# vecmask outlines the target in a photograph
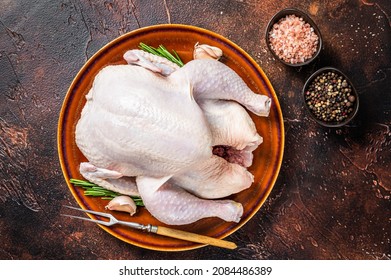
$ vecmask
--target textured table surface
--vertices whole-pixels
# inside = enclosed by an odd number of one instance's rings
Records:
[[[140,1],[60,0],[56,1],[2,0],[0,4],[0,243],[0,259],[391,259],[391,130],[391,4],[389,0],[284,1],[228,0],[199,1],[183,0]],[[238,249],[231,251],[208,246],[200,249],[182,252],[161,252],[142,249],[118,240],[96,226],[60,216],[62,204],[76,204],[62,176],[58,159],[56,136],[57,123],[63,99],[71,82],[86,60],[104,45],[124,33],[143,27],[163,23],[180,23],[202,27],[223,35],[240,46],[254,58],[269,78],[279,99],[284,117],[286,144],[281,170],[277,181],[266,203],[250,221],[227,239],[238,243]],[[351,125],[336,129],[323,128],[311,120],[302,105],[301,90],[306,78],[318,68],[329,65],[339,68],[348,75],[358,90],[361,106],[357,117]],[[265,28],[270,18],[279,10],[288,7],[296,7],[309,13],[321,30],[325,44],[321,56],[311,65],[295,69],[286,67],[275,61],[266,47],[264,38]]]

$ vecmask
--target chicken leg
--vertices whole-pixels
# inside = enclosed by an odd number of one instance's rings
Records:
[[[139,191],[145,205],[149,212],[156,218],[162,222],[172,225],[179,225],[188,224],[199,220],[203,218],[212,217],[217,217],[229,222],[239,222],[243,213],[243,209],[241,204],[231,200],[211,200],[201,199],[189,193],[180,187],[168,182],[163,182],[168,178],[159,178],[137,177],[136,180]]]
[[[196,101],[199,102],[205,99],[233,100],[243,105],[250,111],[259,116],[268,116],[270,111],[271,100],[268,96],[254,93],[245,83],[237,73],[224,64],[218,61],[210,59],[197,59],[189,62],[166,78],[173,80],[181,79],[190,81],[193,91],[193,95]]]

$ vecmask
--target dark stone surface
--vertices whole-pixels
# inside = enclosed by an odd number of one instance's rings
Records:
[[[391,5],[388,0],[286,1],[193,1],[189,0],[171,1],[97,1],[77,0],[49,1],[5,0],[0,3],[0,253],[0,259],[391,259],[391,225],[390,214],[391,168],[391,115]],[[64,218],[59,215],[62,204],[75,203],[62,177],[57,155],[56,130],[61,104],[69,85],[80,68],[99,48],[120,35],[138,28],[162,23],[180,23],[199,26],[223,35],[236,43],[253,56],[268,76],[279,98],[285,122],[286,146],[280,175],[270,196],[255,217],[229,238],[240,246],[233,251],[210,247],[184,252],[168,253],[145,250],[125,243],[109,235],[97,226]],[[301,89],[306,78],[318,68],[329,65],[339,68],[349,76],[357,89],[360,97],[360,112],[352,124],[338,129],[323,128],[310,119],[302,104]],[[311,65],[296,69],[286,67],[278,63],[267,50],[264,39],[264,29],[273,14],[284,7],[296,7],[309,13],[322,32],[325,45],[320,57]]]

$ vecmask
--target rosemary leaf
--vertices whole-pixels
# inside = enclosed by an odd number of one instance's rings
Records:
[[[158,49],[156,49],[141,42],[139,45],[139,48],[147,52],[151,53],[155,55],[161,56],[157,50]]]
[[[159,45],[159,47],[157,48],[155,48],[146,44],[141,42],[139,45],[139,47],[140,49],[152,54],[163,57],[176,64],[181,67],[185,65],[184,64],[177,53],[173,50],[174,55],[171,54],[163,45]]]
[[[181,61],[183,67],[183,62],[181,60],[179,56],[175,50],[173,50],[173,52],[175,56],[176,59],[180,61]]]
[[[101,199],[110,200],[114,198],[115,197],[122,195],[122,194],[108,190],[97,185],[93,183],[87,181],[76,179],[70,179],[70,183],[77,187],[80,187],[84,189],[84,195],[88,196],[101,197]],[[141,198],[142,197],[134,196],[130,196],[133,200],[137,206],[144,206],[143,202]]]

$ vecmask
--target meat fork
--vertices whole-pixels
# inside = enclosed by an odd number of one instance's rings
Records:
[[[237,247],[235,243],[224,240],[219,239],[184,231],[180,230],[173,229],[161,226],[151,225],[145,225],[133,222],[129,222],[123,221],[116,219],[112,214],[83,209],[65,205],[63,206],[65,207],[87,213],[93,214],[99,216],[105,217],[109,219],[108,221],[98,220],[88,218],[84,217],[76,216],[65,214],[60,214],[63,216],[89,221],[109,227],[113,225],[118,224],[141,230],[147,232],[149,232],[178,239],[204,244],[230,249],[234,249]]]

